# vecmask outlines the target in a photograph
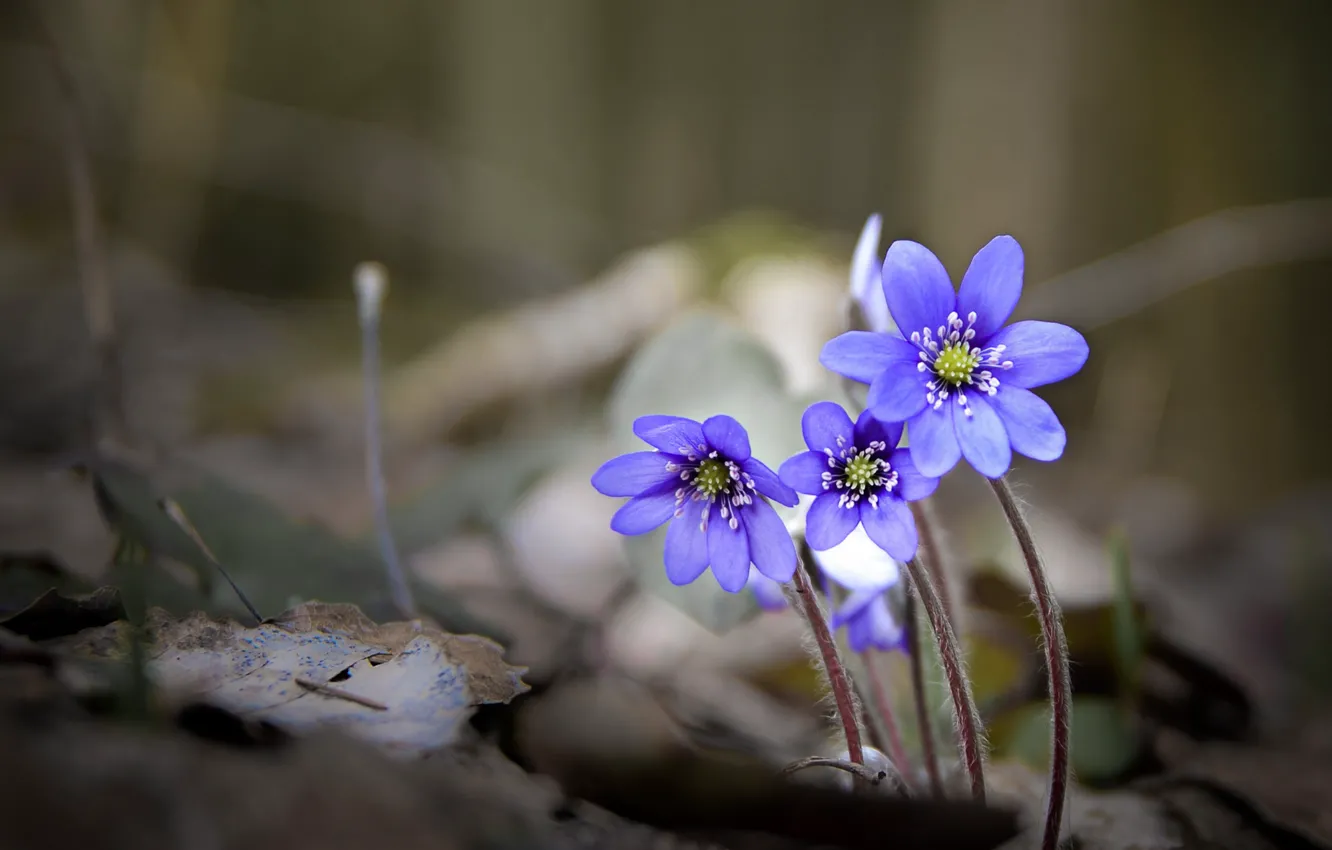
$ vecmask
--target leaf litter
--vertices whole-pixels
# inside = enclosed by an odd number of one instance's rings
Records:
[[[506,702],[529,689],[521,678],[526,669],[506,663],[501,646],[482,636],[449,634],[425,620],[376,624],[352,604],[307,602],[253,628],[198,612],[177,620],[159,608],[148,611],[147,673],[165,701],[173,703],[205,702],[231,712],[244,719],[267,722],[297,735],[332,728],[405,756],[421,756],[453,744],[477,705]],[[129,625],[122,620],[60,640],[59,649],[78,656],[106,659],[127,658]]]

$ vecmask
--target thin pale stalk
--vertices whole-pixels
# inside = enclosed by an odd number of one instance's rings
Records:
[[[411,619],[417,616],[414,598],[399,556],[392,533],[387,506],[386,488],[382,466],[382,442],[380,416],[378,323],[381,302],[387,287],[387,276],[382,267],[375,263],[364,263],[357,267],[354,278],[362,337],[366,450],[366,476],[373,506],[376,531],[393,601],[402,616]]]
[[[910,768],[910,761],[904,746],[891,701],[875,663],[875,655],[863,651],[860,655],[875,703],[876,712],[886,734],[889,753],[897,769],[907,784],[911,785],[910,778],[913,774]]]
[[[952,698],[961,758],[969,774],[973,798],[982,803],[985,799],[981,727],[970,685],[965,673],[958,641],[928,572],[918,559],[912,559],[907,566],[917,593],[935,634],[941,662]]]
[[[809,624],[822,660],[846,739],[849,761],[856,764],[864,764],[863,748],[851,680],[841,660],[826,617],[802,564],[798,563],[792,587],[801,611]]]
[[[908,503],[913,513],[920,536],[921,546],[929,556],[922,560],[933,578],[946,615],[956,630],[961,631],[956,609],[953,604],[951,586],[945,560],[942,535],[939,530],[932,498]]]
[[[1059,605],[1050,586],[1031,530],[1006,479],[1001,477],[990,482],[1019,544],[1032,583],[1033,598],[1041,628],[1048,674],[1051,709],[1051,758],[1049,791],[1041,850],[1056,850],[1059,840],[1069,776],[1069,744],[1071,697],[1071,686],[1067,648]]]
[[[918,723],[922,754],[933,795],[939,799],[945,795],[937,758],[933,724],[925,688],[924,661],[919,639],[919,622],[917,616],[915,594],[908,576],[905,589],[904,621],[906,648],[910,669],[914,707]]]

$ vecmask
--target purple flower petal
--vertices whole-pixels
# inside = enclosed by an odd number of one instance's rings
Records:
[[[618,533],[626,535],[638,535],[653,530],[671,518],[674,514],[676,505],[673,489],[666,487],[632,498],[613,515],[610,528]]]
[[[749,553],[754,566],[764,575],[775,581],[782,582],[789,581],[793,577],[797,562],[794,544],[781,519],[770,505],[761,499],[743,510],[742,518],[748,533]]]
[[[811,495],[819,495],[824,493],[822,473],[830,471],[828,455],[817,451],[806,451],[791,457],[781,465],[778,473],[782,482],[799,492]]]
[[[664,549],[664,559],[667,577],[674,585],[685,585],[694,581],[707,569],[709,562],[706,532],[701,529],[702,518],[709,504],[702,500],[688,499],[681,507],[682,513],[672,521],[667,531]]]
[[[883,293],[880,261],[877,256],[881,232],[881,216],[876,213],[869,217],[858,240],[851,263],[850,288],[853,297],[858,303],[871,331],[888,332],[893,325]]]
[[[685,456],[706,451],[706,441],[702,427],[698,422],[677,416],[657,415],[650,415],[637,418],[632,426],[635,435],[654,447],[664,452]]]
[[[857,528],[840,544],[825,551],[813,550],[813,557],[824,576],[842,586],[853,590],[869,588],[881,590],[896,583],[900,578],[899,564],[873,542],[862,528]]]
[[[834,622],[840,620],[845,623],[847,640],[851,649],[856,652],[863,652],[873,648],[886,651],[893,651],[904,647],[904,631],[891,612],[886,595],[882,591],[854,593],[834,617]]]
[[[941,477],[953,468],[961,458],[961,450],[954,431],[953,420],[955,404],[950,401],[937,410],[929,408],[909,420],[907,424],[907,435],[911,457],[918,471],[929,477]]]
[[[878,212],[869,216],[858,239],[852,258],[850,272],[850,286],[853,296],[858,299],[863,298],[870,287],[871,281],[879,276],[880,264],[877,258],[878,248],[881,234],[882,220]]]
[[[1027,320],[1015,323],[1001,329],[985,343],[989,347],[1005,345],[1006,349],[999,359],[1012,361],[1012,368],[995,372],[1002,385],[1031,389],[1067,378],[1080,370],[1088,357],[1088,345],[1080,333],[1062,324]]]
[[[905,648],[904,629],[891,612],[886,595],[881,594],[868,607],[860,619],[868,622],[871,641],[876,648],[886,652]]]
[[[626,454],[612,459],[603,464],[591,478],[592,486],[604,495],[616,497],[637,495],[673,479],[679,475],[679,471],[667,469],[668,463],[680,461],[677,456],[651,451],[644,451]]]
[[[767,577],[751,566],[748,585],[760,607],[764,610],[774,612],[783,610],[789,606],[782,588],[782,584]]]
[[[912,515],[905,502],[891,498],[878,499],[877,507],[866,501],[860,503],[860,520],[871,540],[895,560],[906,561],[915,556],[918,544],[917,533]]]
[[[703,432],[712,448],[717,450],[733,461],[742,462],[750,457],[751,451],[748,434],[738,421],[726,414],[709,417],[702,425]]]
[[[799,499],[797,493],[780,479],[777,474],[764,464],[751,457],[740,464],[742,470],[752,478],[759,493],[780,504],[790,507],[797,506]]]
[[[898,449],[889,456],[889,464],[898,474],[898,483],[893,492],[904,501],[918,501],[932,495],[939,483],[939,478],[922,475],[915,466],[908,449]]]
[[[841,405],[825,401],[810,405],[802,416],[802,430],[805,442],[811,451],[820,452],[830,450],[835,454],[854,443],[854,429],[850,418]]]
[[[984,340],[1004,324],[1013,311],[1021,295],[1023,286],[1024,256],[1019,244],[1012,236],[1002,235],[994,238],[975,255],[961,282],[957,297],[957,311],[965,322],[969,313],[975,312],[978,316],[973,326],[979,339]]]
[[[927,388],[924,373],[920,372],[916,362],[899,362],[888,365],[871,383],[867,398],[867,406],[874,417],[886,422],[903,422],[920,412],[927,404]]]
[[[836,629],[861,616],[872,603],[883,596],[885,588],[860,588],[852,591],[843,602],[832,614],[830,621],[831,628]]]
[[[1017,387],[1003,386],[989,401],[1003,421],[1012,448],[1019,453],[1036,460],[1051,461],[1058,459],[1063,453],[1066,442],[1066,434],[1056,415],[1048,404],[1033,393]]]
[[[819,358],[821,364],[829,370],[853,380],[868,384],[893,362],[910,362],[914,364],[918,359],[918,350],[906,341],[886,334],[860,331],[852,331],[841,334],[825,344]]]
[[[903,421],[884,421],[877,418],[872,411],[867,409],[860,414],[854,426],[854,444],[861,449],[867,447],[871,441],[883,441],[890,452],[900,443],[904,428]]]
[[[919,332],[928,327],[933,331],[946,324],[947,317],[956,307],[956,297],[948,273],[935,255],[919,243],[901,240],[893,243],[887,252],[882,271],[884,292],[891,315],[903,336],[909,339],[912,333]]]
[[[722,589],[735,594],[743,589],[747,581],[750,556],[747,533],[743,524],[732,530],[726,518],[721,517],[718,505],[714,502],[709,512],[707,534],[709,558],[713,573]]]
[[[1010,440],[1002,422],[986,396],[972,394],[968,397],[973,416],[967,417],[960,411],[955,411],[953,418],[956,436],[964,457],[981,474],[992,479],[1002,477],[1010,468],[1012,457]]]
[[[806,541],[813,550],[828,550],[843,542],[860,521],[859,512],[853,507],[849,509],[839,504],[840,493],[826,492],[817,497],[811,505],[806,518]]]
[[[846,629],[846,637],[849,648],[856,653],[863,653],[873,648],[872,622],[864,617],[857,617],[848,622]]]

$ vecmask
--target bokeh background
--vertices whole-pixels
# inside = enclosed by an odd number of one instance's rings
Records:
[[[383,324],[389,481],[402,547],[421,579],[509,625],[520,661],[546,664],[531,612],[594,614],[635,559],[604,526],[613,506],[585,484],[596,464],[623,444],[625,369],[639,349],[703,309],[780,367],[771,393],[812,398],[828,385],[813,356],[845,323],[846,265],[868,214],[883,213],[885,237],[922,240],[959,276],[973,252],[999,232],[1015,234],[1028,258],[1024,316],[1068,321],[1088,334],[1093,354],[1082,374],[1045,392],[1071,434],[1065,462],[1020,465],[1014,474],[1039,520],[1058,589],[1069,604],[1109,598],[1105,535],[1127,528],[1137,584],[1161,628],[1238,679],[1276,730],[1315,714],[1327,684],[1325,605],[1332,600],[1326,328],[1332,255],[1331,5],[1315,1],[937,0],[863,2],[395,0],[273,4],[235,0],[53,0],[0,8],[0,436],[3,440],[0,549],[47,553],[73,574],[96,575],[110,546],[85,487],[54,471],[92,442],[98,367],[85,320],[66,155],[71,108],[90,158],[121,356],[127,440],[150,455],[151,473],[181,496],[204,535],[266,603],[379,588],[362,467],[359,347],[350,271],[363,259],[383,262],[393,278]],[[686,657],[741,667],[798,652],[798,629],[776,642],[752,624],[720,638],[651,591],[619,611],[620,661],[660,672]],[[1012,560],[983,487],[952,478],[940,496],[959,571]],[[754,373],[705,327],[689,324],[708,374],[681,369],[663,395]],[[58,86],[57,63],[75,84],[73,102]],[[527,588],[514,615],[513,577]]]

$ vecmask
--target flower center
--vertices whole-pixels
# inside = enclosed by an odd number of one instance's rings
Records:
[[[888,448],[884,441],[872,441],[864,450],[858,450],[853,446],[845,446],[835,455],[831,449],[827,449],[829,470],[822,473],[823,490],[841,490],[839,497],[839,506],[848,508],[855,507],[863,497],[876,508],[882,491],[891,491],[897,484],[898,474],[881,454]]]
[[[694,479],[694,486],[697,491],[707,497],[712,498],[722,491],[730,482],[730,475],[725,463],[715,458],[707,458],[699,463]]]
[[[843,476],[848,486],[860,490],[880,484],[880,466],[877,459],[868,457],[863,453],[857,455],[849,460],[843,469]]]
[[[933,330],[927,327],[910,335],[910,340],[919,350],[918,370],[926,376],[925,385],[927,403],[937,410],[952,396],[968,418],[973,415],[965,389],[974,389],[991,397],[997,393],[1001,382],[994,372],[1011,368],[1013,361],[1001,359],[1007,346],[983,347],[974,343],[976,336],[974,325],[977,319],[976,312],[969,313],[964,322],[955,311],[948,315],[947,325]]]
[[[681,464],[668,464],[668,469],[678,469],[680,479],[684,484],[675,490],[676,516],[682,516],[685,499],[700,500],[719,504],[719,514],[733,530],[739,527],[738,512],[742,507],[753,503],[756,490],[752,477],[737,464],[714,450],[708,452],[707,446],[699,446],[697,453],[691,449]],[[706,531],[711,511],[704,509],[700,526],[701,531]],[[706,451],[706,456],[699,456]]]
[[[945,346],[935,360],[933,368],[937,378],[955,387],[972,381],[972,372],[980,363],[979,349],[971,349],[967,342],[951,343]]]

